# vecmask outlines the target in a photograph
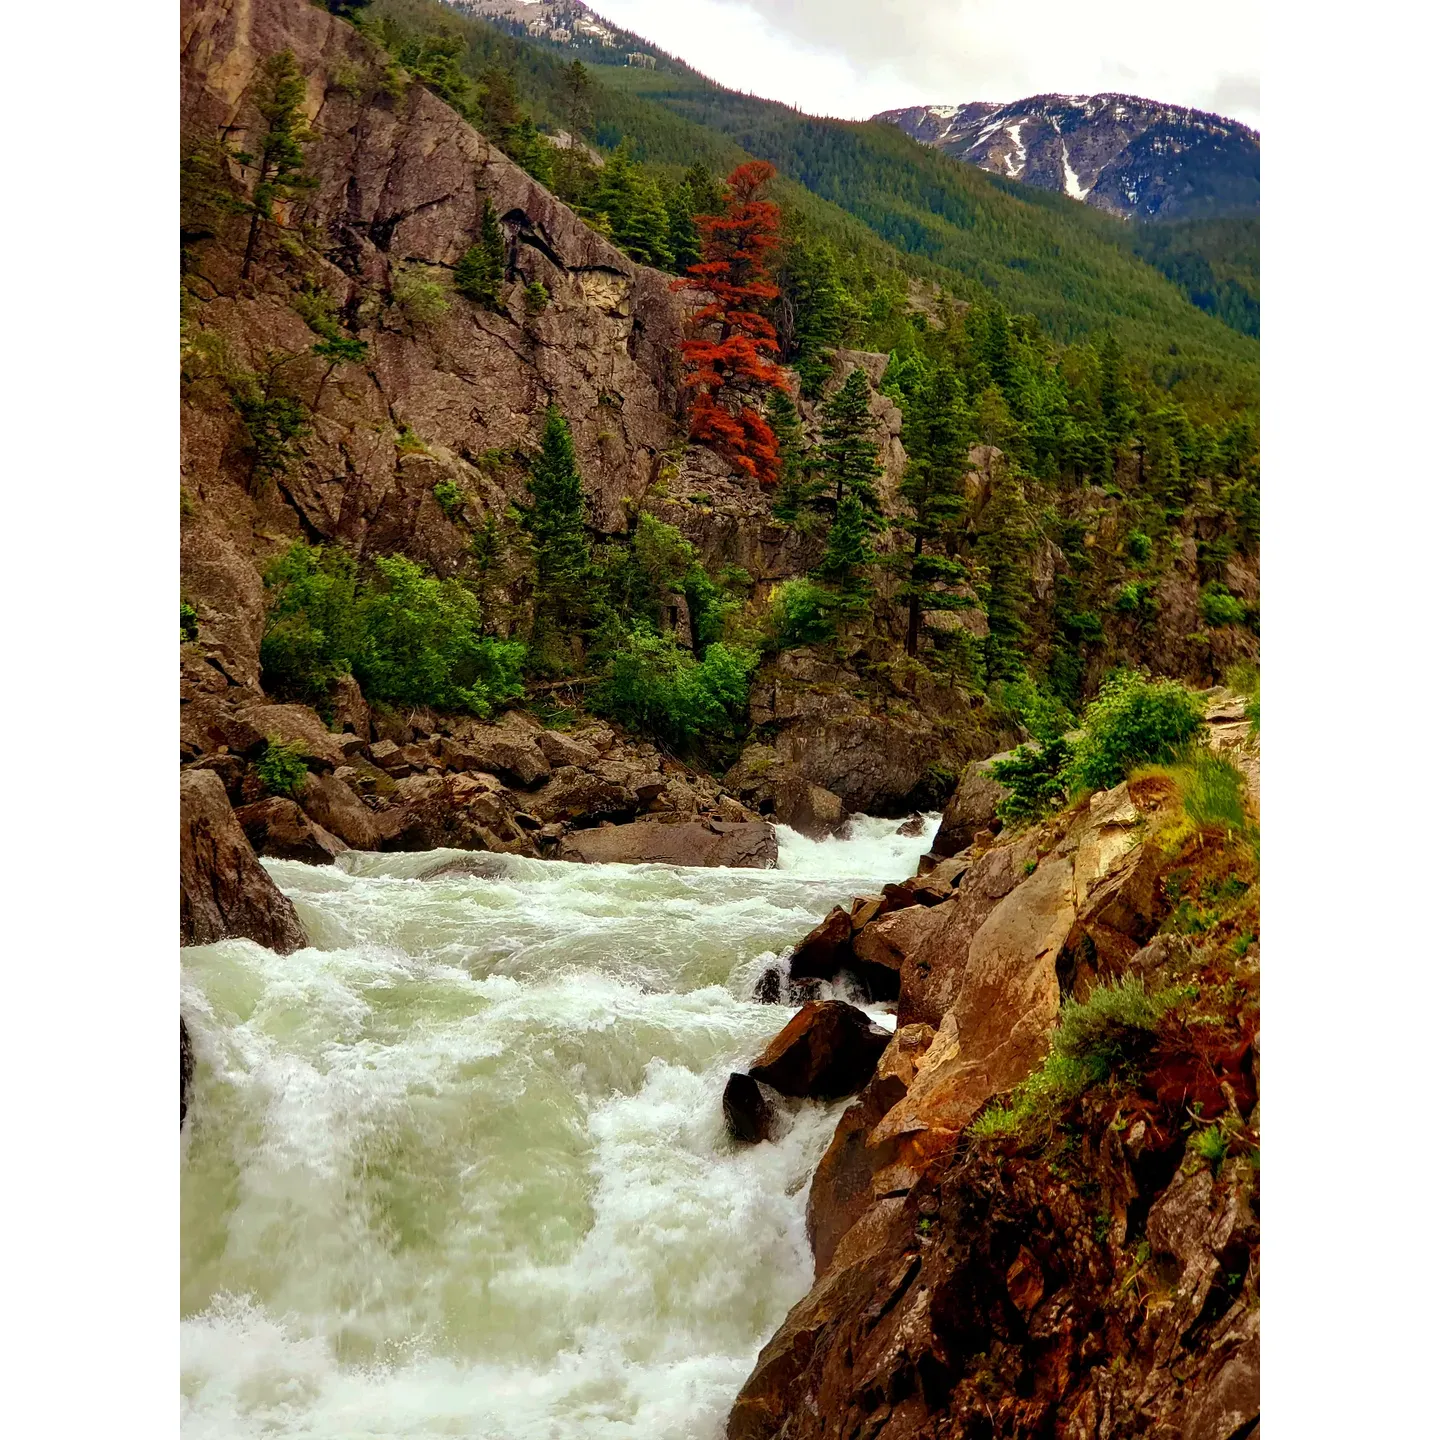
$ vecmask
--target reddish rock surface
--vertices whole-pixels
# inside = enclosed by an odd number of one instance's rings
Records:
[[[889,1032],[874,1024],[864,1012],[841,1001],[818,1001],[805,1004],[750,1067],[749,1074],[787,1096],[832,1100],[857,1091],[869,1080],[890,1039]]]

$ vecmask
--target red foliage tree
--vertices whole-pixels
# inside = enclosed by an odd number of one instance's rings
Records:
[[[777,173],[768,162],[747,162],[728,176],[725,214],[696,217],[704,257],[671,287],[705,292],[711,299],[690,316],[682,349],[686,372],[682,383],[692,391],[689,438],[716,450],[749,476],[766,485],[777,482],[779,465],[777,439],[755,403],[773,388],[785,388],[781,370],[771,357],[780,351],[774,326],[756,307],[780,295],[769,274],[770,254],[781,244],[779,206],[761,198],[762,188]]]

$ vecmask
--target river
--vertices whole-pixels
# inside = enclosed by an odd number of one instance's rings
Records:
[[[757,977],[836,903],[912,874],[939,821],[931,816],[922,835],[902,837],[897,822],[857,818],[848,838],[815,843],[779,826],[780,866],[772,871],[574,865],[489,855],[348,853],[335,868],[264,862],[300,913],[312,947],[283,958],[241,939],[182,951],[182,1005],[197,1053],[196,1091],[181,1143],[182,1433],[188,1437],[476,1437],[499,1440],[714,1440],[761,1347],[813,1279],[803,1215],[810,1178],[844,1104],[804,1104],[776,1142],[737,1148],[725,1133],[719,1097],[728,1072],[747,1063],[792,1012],[749,1000]]]

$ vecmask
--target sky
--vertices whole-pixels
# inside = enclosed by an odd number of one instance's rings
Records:
[[[1046,92],[1083,94],[1116,91],[1212,111],[1260,128],[1260,6],[1253,0],[1028,0],[1023,5],[1011,0],[588,0],[599,15],[638,34],[721,83],[821,114],[854,119],[901,106],[982,101],[1004,102]]]

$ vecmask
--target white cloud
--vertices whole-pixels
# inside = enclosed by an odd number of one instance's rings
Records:
[[[1042,92],[1075,93],[1121,90],[1168,102],[1215,110],[1259,127],[1259,10],[1252,0],[1037,0],[1020,7],[1011,0],[597,0],[598,12],[678,56],[721,83],[820,113],[856,118],[905,104],[1007,101]]]

